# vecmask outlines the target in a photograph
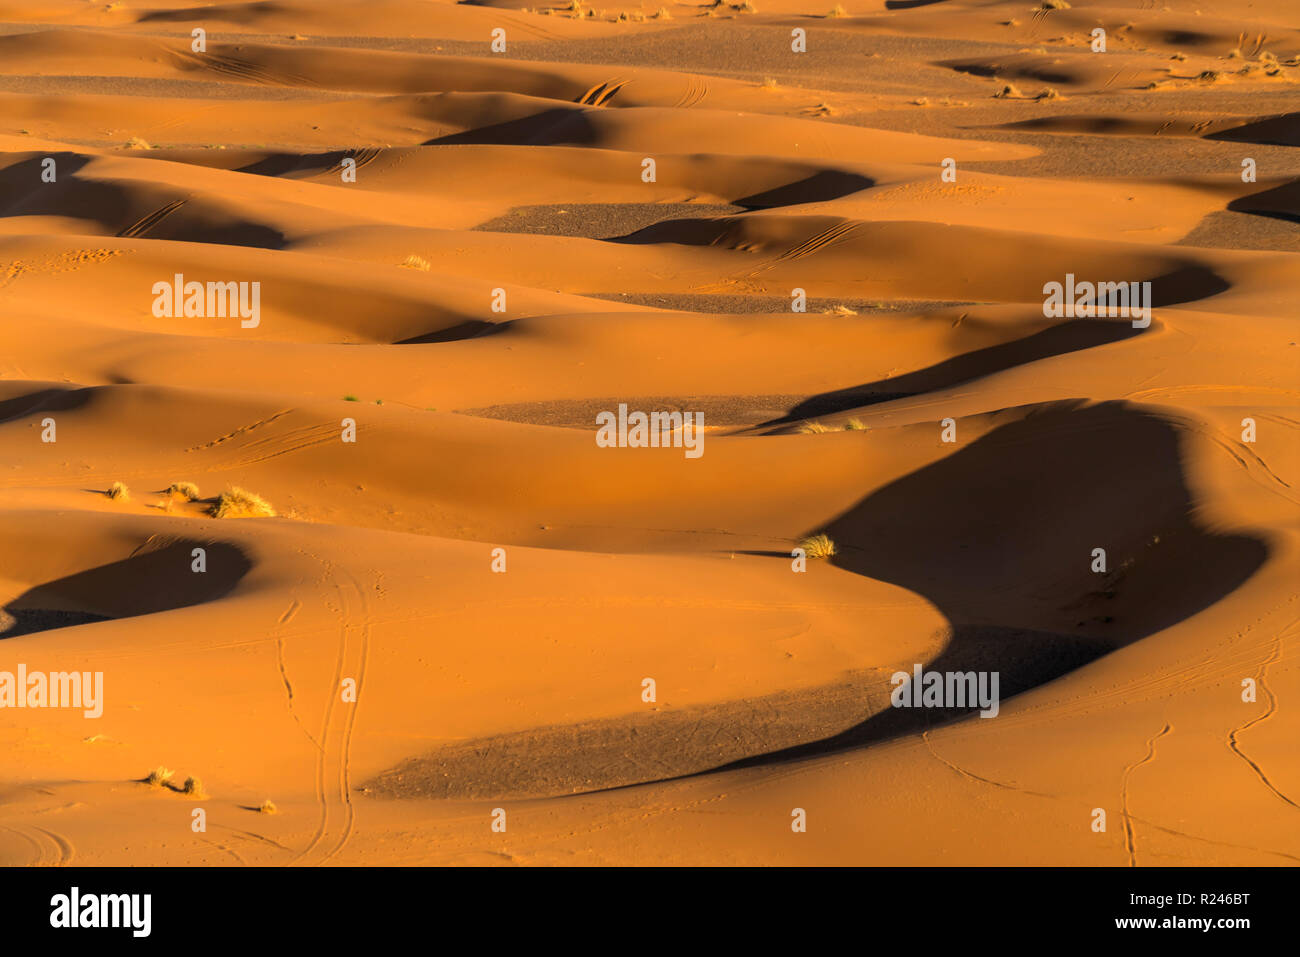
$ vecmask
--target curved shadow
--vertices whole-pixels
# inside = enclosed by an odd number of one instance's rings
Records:
[[[425,141],[422,145],[486,144],[507,145],[547,145],[557,142],[591,145],[597,140],[597,132],[586,115],[586,110],[578,107],[556,107],[531,115],[462,131]]]
[[[401,340],[395,343],[404,345],[419,344],[442,343],[465,340],[498,334],[506,330],[516,320],[504,320],[500,322],[493,322],[481,320],[467,320],[450,327]]]
[[[1270,550],[1260,538],[1214,533],[1197,522],[1196,503],[1183,480],[1178,432],[1167,420],[1119,401],[1084,407],[1077,403],[1056,403],[995,430],[945,458],[874,492],[824,529],[839,545],[835,566],[912,590],[930,600],[950,622],[950,640],[925,671],[999,673],[1002,700],[1052,680],[1117,649],[1183,621],[1234,591],[1264,563]],[[712,770],[759,766],[841,751],[920,731],[970,713],[973,709],[885,708],[850,729],[820,740],[734,762]],[[1106,548],[1107,573],[1092,572],[1093,548]]]
[[[32,587],[0,609],[0,639],[96,621],[140,616],[203,603],[228,595],[253,565],[241,549],[226,543],[180,539],[120,560],[72,574]],[[192,572],[192,549],[198,547],[206,549],[207,572]]]
[[[749,209],[760,209],[829,201],[847,196],[875,186],[877,181],[863,175],[836,170],[821,170],[800,180],[735,200],[733,204]]]
[[[968,352],[914,372],[858,386],[820,394],[809,398],[792,408],[786,416],[760,424],[759,428],[777,428],[810,418],[834,414],[895,399],[948,388],[997,372],[1042,359],[1124,340],[1143,333],[1127,320],[1072,319],[1016,340]]]
[[[1295,147],[1300,145],[1300,112],[1293,112],[1251,122],[1231,129],[1208,134],[1205,139],[1268,145],[1274,145]]]
[[[66,389],[50,388],[0,401],[0,423],[23,418],[38,412],[57,411],[67,411],[82,408],[89,402],[94,391],[93,387]]]
[[[1278,186],[1230,201],[1227,207],[1229,211],[1248,213],[1300,224],[1300,178]]]

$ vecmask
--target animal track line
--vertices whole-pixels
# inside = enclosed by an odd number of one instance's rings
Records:
[[[1121,798],[1122,806],[1122,814],[1124,819],[1125,843],[1130,858],[1130,866],[1137,867],[1137,861],[1134,829],[1132,825],[1132,818],[1129,812],[1129,778],[1136,769],[1155,759],[1155,744],[1158,739],[1171,732],[1171,725],[1167,722],[1162,729],[1147,741],[1147,751],[1142,759],[1126,767],[1123,777]]]
[[[238,428],[211,441],[188,448],[185,452],[191,452],[214,447],[275,421],[294,410],[290,408],[275,413],[267,418],[256,421],[248,425]]]
[[[1286,795],[1271,782],[1261,767],[1241,750],[1238,740],[1242,733],[1273,716],[1277,710],[1277,700],[1265,680],[1269,667],[1280,659],[1281,655],[1283,635],[1295,628],[1294,623],[1278,635],[1272,652],[1262,665],[1259,674],[1258,685],[1267,697],[1266,711],[1228,733],[1227,744],[1228,748],[1246,763],[1258,777],[1263,784],[1279,799],[1293,808],[1300,809],[1300,805]]]
[[[294,694],[292,684],[288,676],[284,655],[284,640],[286,636],[281,629],[295,617],[302,604],[297,599],[293,599],[289,607],[281,616],[271,633],[275,641],[278,670],[287,695],[287,704],[290,714],[308,739],[319,750],[323,750],[323,746],[310,732],[299,716],[293,704]]]

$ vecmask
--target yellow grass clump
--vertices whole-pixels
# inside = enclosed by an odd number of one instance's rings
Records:
[[[222,493],[212,510],[212,515],[217,518],[268,517],[274,517],[276,513],[273,507],[260,496],[238,487],[232,487]]]
[[[837,3],[833,9],[826,15],[829,18],[839,18],[849,16],[846,10],[842,5]]]
[[[799,541],[798,546],[803,549],[807,558],[812,559],[826,559],[834,556],[837,552],[835,544],[826,534],[822,533],[804,538]]]
[[[426,272],[431,269],[431,265],[428,261],[417,255],[411,254],[398,265],[405,268],[410,268]]]
[[[198,799],[203,799],[208,797],[201,780],[196,776],[189,776],[185,781],[182,789],[184,793]]]
[[[123,483],[119,481],[114,481],[105,493],[110,499],[125,501],[130,499],[130,493],[128,487]]]
[[[174,774],[172,770],[159,766],[152,770],[148,775],[144,781],[152,787],[165,787],[170,781]]]
[[[815,420],[804,423],[798,431],[803,434],[817,434],[832,431],[829,427]]]
[[[200,497],[200,492],[196,484],[189,482],[174,482],[168,487],[167,492],[173,499],[177,499],[185,501],[197,501]]]

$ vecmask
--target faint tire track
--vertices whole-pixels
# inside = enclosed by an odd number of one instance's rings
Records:
[[[363,693],[365,672],[369,654],[370,612],[364,591],[352,574],[314,555],[332,580],[340,598],[340,628],[339,651],[319,738],[320,747],[316,772],[316,793],[320,809],[317,826],[309,843],[291,863],[312,866],[324,864],[336,856],[351,837],[355,819],[355,811],[351,796],[350,750],[357,710]],[[341,687],[344,676],[356,679],[356,700],[347,704],[341,701]],[[348,704],[348,711],[342,722],[338,721],[336,705]],[[338,573],[347,578],[342,583]]]

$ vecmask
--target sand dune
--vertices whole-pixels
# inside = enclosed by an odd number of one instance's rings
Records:
[[[835,15],[823,0],[648,7],[415,0],[107,4],[0,2],[0,671],[102,673],[102,715],[71,707],[0,708],[0,864],[631,864],[1297,864],[1300,767],[1294,759],[1300,553],[1300,285],[1299,32],[1288,0],[1147,3],[875,2]],[[998,707],[897,708],[893,675],[914,669],[1000,676]],[[1045,286],[1068,281],[1149,284],[1149,316],[1049,315]],[[619,409],[675,415],[655,448],[610,447],[600,426]],[[145,780],[159,766],[203,779],[205,799]],[[835,554],[798,559],[820,533]],[[202,805],[209,829],[192,832],[188,810]]]

